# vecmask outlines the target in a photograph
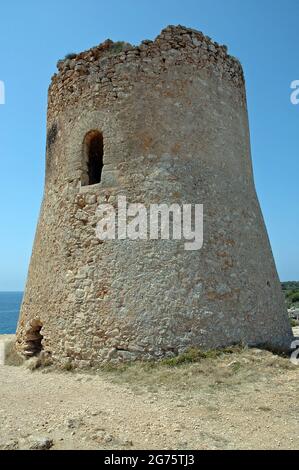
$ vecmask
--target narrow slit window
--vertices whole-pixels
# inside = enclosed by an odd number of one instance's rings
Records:
[[[102,173],[103,167],[103,155],[104,153],[103,136],[101,132],[95,130],[89,132],[85,137],[83,146],[84,150],[84,154],[83,169],[82,175],[81,182],[83,186],[89,185],[93,185],[101,182]]]

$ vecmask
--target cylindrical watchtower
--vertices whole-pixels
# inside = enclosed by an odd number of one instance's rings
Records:
[[[46,180],[44,196],[17,333],[17,348],[29,357],[45,349],[58,364],[68,362],[80,367],[99,364],[108,360],[151,359],[181,352],[190,347],[213,348],[241,342],[251,345],[263,345],[279,349],[288,349],[292,337],[278,277],[253,182],[244,80],[241,64],[221,47],[199,32],[179,26],[169,26],[153,41],[145,41],[137,47],[111,41],[58,63],[59,73],[53,77],[49,92]],[[109,240],[102,242],[95,235],[97,205],[106,202],[116,206],[118,195],[125,195],[129,203],[158,204],[204,204],[204,245],[200,251],[186,251],[180,240]]]

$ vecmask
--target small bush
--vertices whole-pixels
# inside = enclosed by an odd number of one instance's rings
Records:
[[[204,351],[196,348],[192,348],[184,353],[172,358],[167,359],[163,359],[160,363],[171,367],[179,366],[185,364],[199,362],[204,359],[214,359],[224,354],[231,354],[240,348],[232,347],[230,348],[216,349]]]
[[[25,365],[31,372],[40,368],[44,368],[48,367],[52,365],[52,360],[50,355],[46,354],[42,351],[40,354],[29,359],[25,362]]]
[[[234,362],[230,364],[231,370],[234,372],[232,373],[236,373],[241,369],[242,365],[240,361],[232,361]]]
[[[70,372],[68,371],[73,371],[74,368],[72,363],[71,360],[66,360],[61,363],[60,362],[59,368],[60,370]]]
[[[119,41],[112,44],[108,51],[109,54],[117,54],[122,52],[125,44],[125,42]]]
[[[68,60],[76,58],[77,54],[75,53],[70,53],[66,55],[64,59],[64,60]]]

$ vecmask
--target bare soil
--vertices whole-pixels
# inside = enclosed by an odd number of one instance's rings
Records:
[[[289,359],[256,349],[245,349],[213,358],[205,358],[196,363],[188,363],[173,367],[161,364],[153,366],[138,364],[107,369],[95,372],[77,372],[55,371],[48,368],[31,371],[27,366],[0,366],[0,449],[29,449],[42,440],[50,442],[51,449],[261,449],[299,449],[298,419],[299,415],[299,366],[293,365]]]

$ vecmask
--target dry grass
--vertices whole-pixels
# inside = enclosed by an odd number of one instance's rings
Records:
[[[26,368],[32,371],[34,371],[38,369],[49,367],[53,364],[52,363],[51,357],[41,352],[40,354],[29,359],[24,362]]]
[[[154,363],[144,363],[140,362],[129,364],[103,366],[97,373],[104,375],[115,383],[125,383],[141,393],[145,390],[155,393],[164,388],[180,393],[191,389],[193,394],[205,389],[215,389],[240,386],[244,384],[252,384],[281,373],[284,370],[295,370],[296,368],[289,360],[289,358],[277,355],[268,351],[238,347],[233,347],[221,350],[203,351],[193,349],[180,356]]]

